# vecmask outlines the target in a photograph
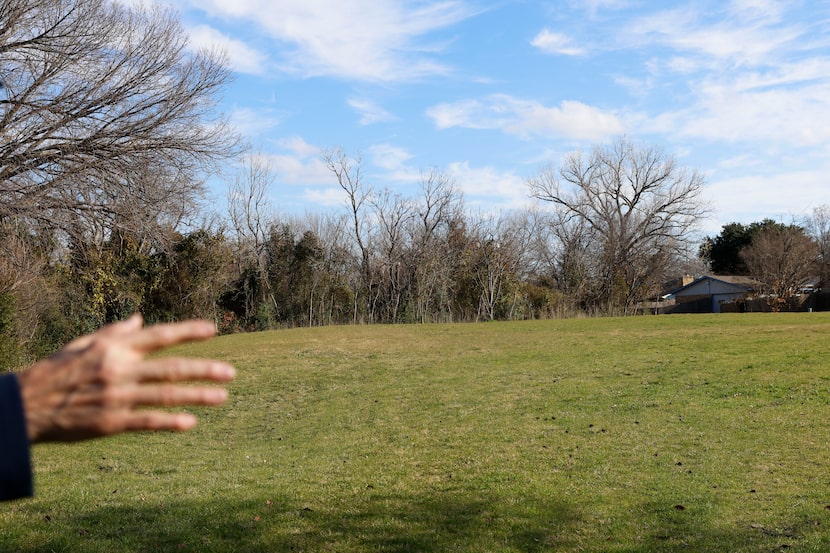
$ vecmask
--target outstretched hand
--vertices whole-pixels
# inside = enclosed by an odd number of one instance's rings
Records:
[[[192,414],[140,409],[154,406],[217,405],[226,401],[227,393],[224,388],[184,386],[175,383],[198,381],[228,382],[234,378],[235,372],[231,365],[213,360],[184,358],[144,359],[147,355],[164,348],[191,341],[208,339],[217,333],[213,323],[206,321],[192,321],[143,327],[141,316],[135,315],[127,320],[107,326],[92,334],[76,339],[54,355],[35,364],[19,375],[19,379],[29,437],[32,442],[53,441],[73,441],[137,430],[189,430],[198,422]]]

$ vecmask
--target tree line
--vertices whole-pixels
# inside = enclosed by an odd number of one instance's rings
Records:
[[[103,217],[90,227],[73,226],[72,232],[22,216],[6,217],[0,226],[0,325],[8,346],[34,356],[50,351],[72,337],[138,311],[151,323],[199,316],[215,320],[223,332],[334,324],[455,322],[630,313],[638,300],[658,293],[667,277],[685,269],[693,242],[686,234],[699,217],[698,177],[666,176],[676,170],[671,156],[622,139],[610,146],[596,146],[588,156],[576,154],[558,171],[546,167],[527,189],[542,200],[537,208],[493,213],[470,211],[453,179],[436,167],[423,172],[416,195],[405,196],[387,188],[374,188],[363,179],[360,158],[337,149],[321,154],[346,199],[341,209],[298,217],[275,217],[267,198],[277,176],[259,155],[248,155],[246,164],[228,188],[227,214],[214,214],[195,229],[172,223],[169,217],[155,217],[138,202],[131,215],[146,222],[140,229],[121,217]],[[589,163],[594,173],[556,200],[560,180],[582,174]]]
[[[114,225],[106,229],[104,240],[89,232],[84,239],[26,225],[20,218],[5,220],[0,227],[0,324],[6,361],[45,354],[77,335],[140,311],[150,323],[197,317],[214,319],[223,332],[251,331],[290,326],[315,326],[332,324],[458,322],[634,313],[638,301],[659,297],[670,278],[686,273],[752,274],[766,285],[765,292],[780,298],[795,293],[807,277],[825,274],[827,265],[818,263],[830,236],[826,207],[817,209],[806,225],[786,225],[767,220],[746,226],[731,222],[718,236],[704,239],[697,258],[675,240],[667,244],[656,242],[647,248],[621,248],[619,236],[604,238],[592,233],[586,221],[567,218],[567,211],[541,208],[492,214],[469,211],[451,179],[436,169],[423,174],[417,196],[405,197],[386,190],[371,192],[360,182],[353,183],[352,198],[341,210],[286,218],[275,217],[267,206],[267,185],[273,176],[254,161],[230,188],[226,218],[214,217],[200,228],[183,231],[167,225],[164,240],[147,241],[145,235]],[[336,158],[356,175],[356,159]]]
[[[438,167],[423,170],[417,192],[408,196],[365,180],[361,158],[336,147],[320,154],[345,200],[340,209],[293,217],[277,216],[269,202],[279,171],[250,151],[228,188],[227,211],[219,214],[205,205],[204,176],[229,163],[236,163],[245,150],[214,105],[230,76],[222,52],[189,49],[177,16],[169,10],[95,0],[6,0],[0,13],[0,358],[7,367],[47,354],[75,336],[139,311],[149,323],[199,317],[215,320],[223,332],[334,324],[451,322],[635,313],[640,301],[659,296],[670,277],[704,271],[702,258],[715,267],[718,249],[731,230],[707,241],[699,253],[696,229],[709,210],[702,200],[704,178],[660,149],[624,138],[568,155],[561,163],[544,167],[526,181],[528,195],[538,201],[532,209],[497,212],[469,210],[455,181]],[[811,244],[824,244],[812,229],[805,230]],[[749,253],[740,253],[747,266],[755,261]]]

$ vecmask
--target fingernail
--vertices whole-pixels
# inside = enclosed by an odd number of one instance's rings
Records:
[[[196,417],[189,413],[182,413],[177,416],[176,425],[177,429],[184,431],[189,430],[196,426],[198,421]]]
[[[236,375],[236,371],[234,367],[230,365],[224,364],[220,366],[220,377],[224,379],[230,380],[234,379]]]

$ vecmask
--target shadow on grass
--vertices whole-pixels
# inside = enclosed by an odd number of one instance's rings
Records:
[[[57,507],[45,516],[42,510],[26,509],[31,525],[23,532],[0,532],[0,550],[27,553],[61,551],[110,552],[162,552],[166,551],[209,552],[370,551],[390,552],[507,551],[531,553],[547,551],[599,551],[619,553],[646,553],[684,551],[729,552],[780,551],[816,543],[818,528],[805,519],[777,529],[747,524],[740,528],[718,529],[707,516],[693,508],[680,510],[671,506],[645,505],[639,516],[628,512],[631,521],[643,531],[622,536],[606,535],[576,510],[559,501],[544,498],[508,499],[485,493],[479,498],[438,493],[433,496],[415,497],[375,494],[334,500],[321,507],[305,506],[287,498],[228,501],[173,502],[162,505],[137,504],[96,507],[77,513],[59,514]]]
[[[57,514],[30,513],[30,519],[38,518],[27,535],[11,538],[7,532],[0,541],[0,548],[28,553],[51,551],[127,552],[194,551],[200,552],[329,551],[438,552],[454,550],[481,551],[505,550],[531,553],[569,548],[576,518],[574,511],[555,501],[505,501],[491,497],[469,500],[456,497],[414,498],[384,495],[356,497],[353,505],[346,499],[318,508],[299,505],[288,499],[237,501],[178,502],[155,506],[144,504],[97,507],[78,513]]]
[[[641,518],[643,531],[638,544],[614,547],[605,550],[617,553],[670,553],[678,551],[697,551],[711,553],[772,552],[798,550],[827,551],[828,537],[822,527],[820,512],[793,512],[783,513],[775,527],[766,526],[748,521],[729,527],[720,526],[705,510],[692,505],[688,506],[649,502],[643,504],[640,511],[646,515]]]

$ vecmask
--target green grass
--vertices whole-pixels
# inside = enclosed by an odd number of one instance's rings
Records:
[[[673,316],[455,325],[330,327],[229,336],[181,350],[186,354],[217,357],[233,362],[240,371],[228,406],[199,412],[203,421],[194,433],[130,435],[82,444],[35,447],[37,498],[0,505],[0,551],[191,552],[314,551],[526,552],[543,551],[650,552],[687,551],[750,552],[830,550],[830,313]]]

